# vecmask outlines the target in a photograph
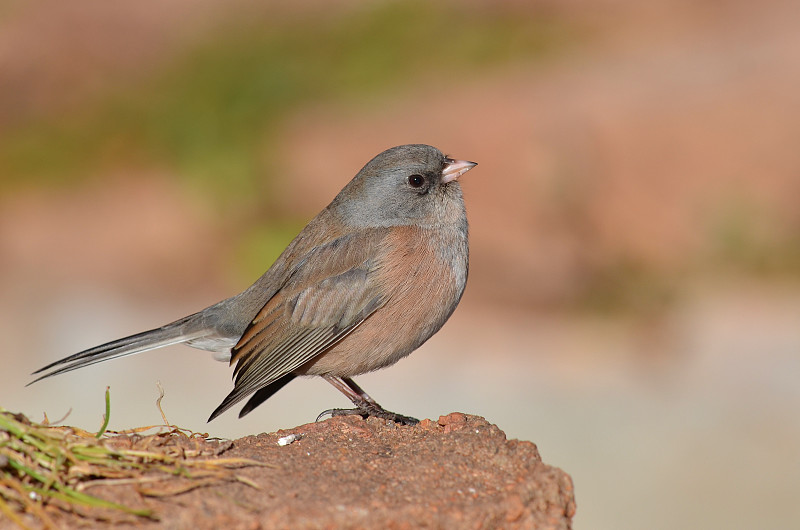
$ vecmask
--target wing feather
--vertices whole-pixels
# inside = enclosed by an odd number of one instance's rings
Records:
[[[252,393],[293,372],[340,341],[386,301],[376,275],[378,246],[386,233],[385,229],[372,229],[340,237],[321,247],[317,247],[297,261],[297,265],[283,286],[261,309],[234,348],[231,363],[236,362],[234,388],[212,415],[212,419]]]

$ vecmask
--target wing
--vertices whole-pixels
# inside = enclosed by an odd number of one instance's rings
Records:
[[[209,421],[252,393],[291,373],[344,338],[386,301],[376,273],[381,244],[387,233],[387,229],[370,229],[338,238],[322,246],[314,248],[297,262],[284,285],[261,309],[233,349],[231,363],[236,362],[234,389],[210,417]]]

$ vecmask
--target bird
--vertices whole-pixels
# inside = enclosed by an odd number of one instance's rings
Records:
[[[467,282],[469,263],[468,224],[459,177],[478,164],[448,157],[432,145],[410,144],[387,149],[370,160],[317,216],[308,223],[262,276],[243,292],[169,324],[90,348],[52,363],[32,373],[37,381],[105,361],[181,343],[210,352],[233,367],[234,388],[208,418],[209,422],[249,396],[238,417],[246,415],[298,376],[321,376],[350,399],[355,409],[328,409],[319,415],[376,417],[410,426],[419,422],[415,418],[387,411],[354,382],[353,377],[392,365],[418,348],[442,327],[460,302]]]

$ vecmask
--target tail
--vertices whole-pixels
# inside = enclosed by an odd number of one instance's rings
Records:
[[[197,338],[205,334],[204,330],[192,325],[200,313],[196,313],[162,327],[140,333],[85,350],[50,364],[36,371],[31,375],[43,374],[31,382],[27,386],[46,378],[68,372],[104,361],[184,342]]]

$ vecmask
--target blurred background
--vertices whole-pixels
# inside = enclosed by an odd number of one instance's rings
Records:
[[[95,366],[26,387],[30,372],[67,354],[182,317],[245,288],[264,271],[288,242],[373,155],[395,144],[422,142],[481,165],[462,179],[471,225],[471,279],[461,305],[445,328],[416,353],[392,368],[357,379],[384,407],[422,418],[459,411],[485,416],[512,437],[535,441],[545,461],[573,475],[578,505],[575,528],[787,528],[800,526],[800,59],[800,2],[586,0],[518,2],[300,2],[275,5],[246,0],[4,1],[0,5],[0,406],[38,420],[47,417],[96,431],[102,422],[104,387],[111,385],[113,430],[159,423],[156,381],[166,389],[163,407],[171,423],[228,438],[311,422],[322,409],[349,404],[322,380],[297,380],[241,421],[231,412],[208,425],[204,421],[231,388],[230,369],[203,352],[180,346]]]

